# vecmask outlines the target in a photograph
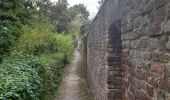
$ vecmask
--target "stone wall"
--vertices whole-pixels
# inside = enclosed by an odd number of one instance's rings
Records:
[[[170,100],[170,0],[106,0],[104,4],[97,15],[92,24],[88,35],[87,36],[87,76],[89,81],[90,87],[95,97],[95,100]]]
[[[130,100],[169,100],[170,86],[170,75],[169,77],[170,71],[170,54],[168,46],[170,29],[170,0],[124,0],[122,7],[122,16],[121,27],[122,39],[122,66],[125,72],[124,81],[125,96],[125,100],[129,99]]]

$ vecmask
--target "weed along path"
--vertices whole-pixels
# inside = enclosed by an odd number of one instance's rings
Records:
[[[73,59],[72,60],[66,71],[66,74],[63,80],[63,82],[60,90],[57,97],[53,100],[82,100],[82,99],[79,94],[80,89],[79,86],[80,81],[79,81],[80,79],[79,74],[77,72],[80,60],[81,60],[81,56],[79,52],[76,50],[75,50]]]

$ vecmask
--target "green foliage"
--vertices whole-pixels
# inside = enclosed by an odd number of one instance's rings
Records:
[[[0,100],[38,100],[43,99],[43,95],[51,95],[56,91],[60,84],[64,67],[69,61],[72,56],[74,46],[73,40],[79,32],[79,23],[76,27],[73,25],[72,30],[67,27],[70,25],[71,17],[68,11],[68,5],[67,0],[59,0],[55,3],[51,3],[50,0],[0,0],[0,64]],[[82,13],[76,14],[77,18],[80,14],[87,19],[88,13],[84,10],[83,5],[81,7],[77,7],[76,10]],[[56,24],[50,24],[54,22]]]
[[[42,60],[46,67],[45,67],[46,69],[44,73],[43,74],[43,80],[44,78],[43,85],[41,95],[41,99],[45,100],[43,99],[45,96],[49,96],[55,93],[55,92],[58,88],[60,86],[61,78],[62,80],[63,70],[65,65],[64,62],[65,62],[64,60],[65,58],[63,53],[54,53],[50,54],[41,56]]]
[[[81,23],[83,23],[87,21],[89,16],[89,12],[85,6],[86,5],[80,4],[76,5],[74,5],[74,6],[69,8],[69,10],[68,10],[70,15],[73,20],[77,19],[76,18],[80,19]]]
[[[0,48],[0,60],[4,54],[8,54],[9,50],[10,47],[13,46],[18,37],[23,33],[22,30],[22,25],[24,24],[28,24],[30,18],[31,20],[32,16],[31,18],[32,11],[33,11],[31,7],[27,5],[29,0],[0,0]]]
[[[39,70],[42,65],[41,66],[40,61],[37,57],[21,53],[13,52],[9,58],[5,59],[1,65],[0,66],[0,99],[3,100],[37,100],[38,98],[39,92],[40,94],[39,89],[41,86],[41,79],[39,75],[37,70]]]
[[[25,34],[21,35],[14,47],[14,48],[10,50],[13,51],[8,58],[4,60],[2,64],[0,66],[0,81],[2,81],[2,83],[0,83],[0,99],[22,100],[37,100],[42,99],[44,95],[50,95],[54,93],[56,91],[60,84],[62,76],[64,66],[67,64],[72,55],[73,51],[73,42],[72,35],[69,35],[53,33],[49,30],[52,30],[53,26],[46,20],[45,20],[41,22],[36,22],[33,27],[28,26],[24,26],[25,30],[24,29]],[[45,22],[47,24],[42,24]]]
[[[51,24],[47,21],[43,21],[41,22],[37,22],[37,24],[34,24],[34,28],[26,26],[25,29],[25,33],[27,34],[23,34],[18,41],[18,42],[15,48],[16,50],[25,52],[26,53],[36,55],[40,55],[45,54],[58,52],[66,54],[66,56],[70,56],[71,53],[72,55],[73,48],[73,44],[72,40],[73,40],[71,35],[62,33],[63,34],[51,33],[53,32],[49,31],[53,29],[53,25]],[[42,24],[45,23],[47,24]]]
[[[20,32],[21,22],[20,22],[18,17],[17,16],[18,14],[22,12],[23,5],[21,4],[23,4],[23,0],[14,1],[6,0],[1,1],[3,0],[1,0],[0,3],[0,30],[1,30],[0,33],[0,48],[1,46],[0,51],[0,58],[3,58],[1,57],[4,53],[8,52],[9,47],[14,41],[18,36]]]
[[[68,13],[68,4],[67,0],[58,0],[57,2],[53,3],[50,2],[50,0],[42,0],[38,2],[38,5],[40,9],[39,8],[39,13],[40,17],[43,16],[48,16],[51,22],[54,22],[59,23],[55,25],[54,31],[59,33],[63,32],[67,32],[67,30],[68,32],[67,27],[71,20],[70,21],[70,17]]]

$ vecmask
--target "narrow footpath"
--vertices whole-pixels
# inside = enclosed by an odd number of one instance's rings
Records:
[[[64,77],[62,85],[58,95],[60,97],[57,97],[53,100],[82,100],[82,99],[79,94],[80,89],[79,86],[80,81],[79,80],[80,78],[78,73],[77,72],[79,64],[80,59],[81,61],[81,56],[79,52],[76,50],[75,50],[73,58],[69,66],[66,66],[69,68],[67,68],[65,77]]]

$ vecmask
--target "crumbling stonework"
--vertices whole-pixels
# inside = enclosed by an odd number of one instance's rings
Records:
[[[106,0],[103,6],[94,20],[91,26],[89,33],[86,38],[87,38],[87,76],[89,81],[90,87],[95,97],[95,100],[170,100],[170,0]]]

